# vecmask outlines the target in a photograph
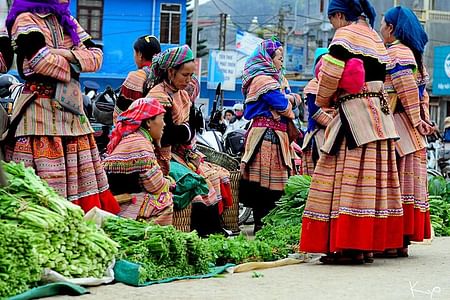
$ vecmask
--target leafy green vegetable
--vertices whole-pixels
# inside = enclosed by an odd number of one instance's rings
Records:
[[[38,254],[35,248],[33,248],[33,244],[40,243],[44,237],[40,234],[34,234],[34,232],[21,226],[17,223],[4,220],[0,220],[0,232],[2,232],[0,239],[0,298],[12,296],[23,292],[35,286],[41,278],[42,270],[39,260]]]
[[[68,277],[102,277],[104,272],[111,262],[118,251],[118,244],[106,236],[101,229],[97,228],[95,224],[89,224],[83,220],[84,214],[80,207],[73,204],[60,196],[43,180],[39,178],[31,168],[25,168],[23,163],[17,164],[12,162],[1,164],[8,178],[9,185],[0,188],[0,218],[6,226],[16,226],[22,230],[24,236],[29,234],[29,242],[24,238],[18,241],[24,242],[21,249],[30,253],[35,253],[37,257],[37,263],[40,269],[49,268]],[[0,278],[13,278],[14,260],[10,260],[10,266],[0,270]],[[20,290],[13,287],[7,290],[0,284],[0,294]],[[0,252],[9,250],[10,244],[0,244]],[[24,276],[24,281],[33,284],[38,280]],[[29,269],[33,271],[36,265],[30,263]],[[21,243],[12,240],[6,240],[16,245]],[[24,266],[23,273],[32,271],[26,271]]]
[[[172,277],[184,276],[207,273],[212,261],[206,243],[199,238],[196,232],[185,233],[178,231],[172,226],[162,226],[150,224],[123,218],[115,217],[107,219],[103,227],[105,231],[110,237],[121,245],[121,249],[119,257],[141,265],[140,274],[140,283]]]

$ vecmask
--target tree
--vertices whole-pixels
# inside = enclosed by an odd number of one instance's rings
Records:
[[[200,33],[203,29],[204,28],[198,27],[197,42],[197,50],[196,57],[202,57],[208,54],[209,50],[208,51],[207,46],[205,43],[208,41],[205,39],[201,40],[199,39]],[[187,16],[186,37],[186,43],[189,45],[193,44],[192,43],[192,25],[193,19],[192,21],[193,13],[193,9],[192,7],[188,9],[187,10]],[[192,5],[192,0],[188,0],[186,4],[187,6],[188,7]]]

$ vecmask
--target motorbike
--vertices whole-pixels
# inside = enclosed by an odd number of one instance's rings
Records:
[[[97,147],[101,156],[105,156],[107,144],[109,143],[109,136],[111,132],[113,124],[113,114],[115,103],[117,99],[117,93],[111,86],[107,86],[103,92],[98,93],[98,84],[96,89],[91,83],[85,84],[85,89],[83,97],[83,103],[86,116],[87,116],[94,131],[94,137],[96,141]]]

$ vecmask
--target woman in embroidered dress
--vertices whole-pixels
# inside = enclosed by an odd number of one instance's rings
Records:
[[[389,57],[381,39],[368,23],[372,26],[375,19],[375,12],[368,0],[333,0],[329,3],[328,14],[331,24],[337,29],[329,48],[329,53],[323,56],[320,70],[316,104],[323,109],[336,105],[338,113],[329,124],[325,132],[325,142],[313,176],[309,194],[303,216],[300,244],[300,251],[315,253],[327,253],[321,259],[322,263],[355,264],[373,261],[373,252],[402,246],[403,241],[401,200],[395,153],[395,141],[398,137],[388,105],[383,93],[384,89],[383,82]],[[346,65],[353,58],[362,60],[365,71],[365,83],[359,92],[348,93],[339,88]]]
[[[308,109],[308,125],[302,148],[303,155],[302,156],[302,167],[303,173],[312,176],[317,162],[320,155],[321,154],[320,149],[324,141],[324,132],[326,127],[332,118],[332,114],[327,113],[315,104],[316,94],[317,94],[318,82],[316,68],[321,57],[328,52],[328,48],[317,48],[315,54],[313,73],[316,76],[308,82],[303,91],[304,95],[305,95]]]
[[[166,110],[165,119],[166,127],[161,142],[161,148],[157,149],[158,160],[164,171],[169,174],[170,167],[169,163],[171,159],[187,167],[194,172],[207,178],[209,192],[205,195],[196,195],[192,201],[192,219],[191,228],[197,230],[201,236],[221,231],[221,227],[219,215],[219,202],[222,198],[221,185],[225,188],[223,192],[227,195],[231,195],[229,183],[229,174],[221,168],[201,162],[202,157],[195,149],[195,142],[194,138],[195,132],[192,110],[193,106],[193,101],[199,89],[192,89],[192,84],[199,81],[192,80],[195,69],[194,57],[190,48],[186,45],[180,47],[170,48],[153,58],[151,78],[153,82],[153,86],[148,94],[148,97],[157,98]]]
[[[295,117],[292,108],[297,98],[291,94],[285,94],[282,90],[282,78],[281,71],[283,63],[283,51],[280,42],[272,40],[265,40],[258,47],[245,64],[243,75],[243,91],[246,105],[244,113],[245,118],[252,121],[245,144],[245,151],[242,158],[241,167],[242,176],[240,191],[240,200],[248,207],[252,207],[255,224],[254,231],[258,231],[262,226],[262,218],[275,206],[275,202],[280,198],[292,167],[290,151],[290,143],[287,132],[287,123]]]
[[[0,73],[5,73],[9,70],[11,66],[13,61],[14,53],[11,45],[11,41],[8,34],[7,30],[5,28],[1,28],[3,29],[0,29]]]
[[[408,246],[410,241],[421,241],[425,238],[430,238],[431,232],[430,214],[427,193],[427,187],[426,136],[433,132],[429,114],[429,98],[425,88],[428,81],[428,75],[423,64],[423,54],[428,38],[415,14],[408,8],[399,6],[390,9],[385,14],[381,24],[381,33],[388,50],[390,61],[387,67],[387,72],[385,84],[385,88],[388,93],[396,127],[401,139],[396,143],[397,161],[404,215],[403,221],[404,239],[403,247],[396,249],[391,249],[385,252],[385,256],[408,256]]]
[[[22,93],[16,102],[12,118],[21,118],[14,132],[9,133],[12,138],[11,145],[5,154],[8,161],[24,162],[26,166],[33,167],[38,175],[42,178],[61,195],[81,206],[84,211],[88,211],[95,206],[111,212],[116,213],[121,209],[109,190],[106,175],[100,160],[92,129],[83,111],[80,86],[78,80],[79,72],[95,72],[101,67],[103,52],[94,45],[90,37],[70,14],[68,0],[14,0],[6,21],[7,28],[17,55],[17,66],[19,74],[26,82]],[[70,90],[71,96],[63,96]]]
[[[117,194],[130,193],[133,197],[133,202],[122,206],[121,216],[137,219],[151,220],[160,225],[167,225],[172,224],[173,204],[170,188],[174,183],[173,179],[164,176],[154,153],[154,145],[158,145],[162,137],[164,125],[163,119],[165,111],[157,99],[142,98],[133,102],[129,108],[118,116],[117,123],[111,135],[111,140],[108,146],[108,157],[103,161],[113,193]]]
[[[14,53],[11,45],[11,41],[5,28],[0,29],[0,73],[5,73],[8,71],[12,64]],[[8,122],[8,113],[6,108],[6,110],[2,107],[0,107],[0,141],[5,130],[7,130]],[[0,160],[4,159],[3,149],[0,143]]]
[[[133,45],[134,56],[134,60],[138,70],[130,72],[121,87],[120,93],[115,106],[113,119],[115,123],[118,115],[129,107],[133,101],[143,97],[148,93],[149,89],[148,84],[149,84],[148,80],[150,73],[151,64],[153,56],[161,52],[161,49],[159,41],[155,36],[147,35],[138,38]]]

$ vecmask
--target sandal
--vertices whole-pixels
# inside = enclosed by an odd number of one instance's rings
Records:
[[[322,256],[319,261],[323,263],[323,264],[338,265],[351,265],[364,264],[365,260],[364,255],[362,252],[347,251],[344,253],[331,253],[325,256]]]
[[[367,263],[373,263],[374,261],[374,253],[372,252],[365,252],[364,255],[364,262]]]
[[[397,249],[386,249],[385,251],[381,252],[375,252],[373,256],[377,258],[397,258],[398,256]]]

